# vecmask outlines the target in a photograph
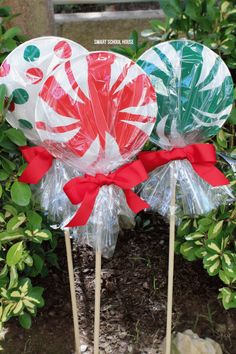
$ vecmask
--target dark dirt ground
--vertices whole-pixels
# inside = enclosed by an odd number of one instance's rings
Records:
[[[168,241],[168,227],[158,218],[155,224],[155,230],[145,233],[140,230],[133,230],[120,235],[114,257],[110,260],[103,260],[102,269],[101,348],[101,353],[110,353],[157,354],[159,345],[165,334],[167,283]],[[183,331],[187,329],[191,329],[202,337],[211,337],[221,344],[225,354],[236,354],[236,310],[225,311],[217,299],[218,289],[221,285],[217,279],[209,277],[198,262],[189,263],[176,255],[175,264],[173,321],[175,331]],[[73,331],[68,278],[64,243],[62,239],[58,251],[62,271],[51,272],[48,278],[44,279],[46,306],[40,311],[30,330],[23,330],[14,322],[8,323],[9,332],[6,337],[4,354],[73,354]],[[80,326],[85,353],[92,353],[94,290],[94,256],[92,251],[85,246],[74,251],[74,262],[76,269],[78,300],[80,308]]]

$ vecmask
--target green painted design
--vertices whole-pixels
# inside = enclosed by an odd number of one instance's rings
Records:
[[[16,89],[12,92],[13,102],[16,104],[23,104],[27,102],[29,98],[29,94],[28,93],[25,89],[19,88],[17,89]]]
[[[24,59],[29,62],[32,62],[37,60],[40,56],[40,51],[38,47],[34,45],[29,45],[25,48],[24,53]]]
[[[139,58],[138,63],[149,76],[155,88],[157,95],[158,110],[157,121],[151,137],[154,142],[164,148],[169,148],[173,146],[183,146],[188,144],[202,142],[215,135],[228,117],[232,108],[233,98],[233,82],[229,71],[226,65],[218,55],[204,45],[192,41],[184,40],[177,40],[158,44],[147,51]]]
[[[33,126],[31,122],[27,120],[23,119],[19,119],[18,121],[19,121],[20,128],[29,129],[33,129]]]

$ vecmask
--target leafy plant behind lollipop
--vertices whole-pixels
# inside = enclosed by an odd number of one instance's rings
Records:
[[[19,45],[25,38],[25,36],[23,36],[19,27],[11,27],[10,25],[10,21],[17,15],[13,14],[11,8],[8,6],[1,6],[0,9],[0,16],[1,20],[0,27],[0,63],[4,62],[3,61],[9,53]]]
[[[22,172],[25,166],[23,159],[19,151],[19,147],[28,144],[21,130],[12,128],[5,120],[5,116],[8,109],[11,104],[11,97],[6,97],[6,87],[0,84],[0,334],[4,332],[4,327],[7,321],[14,317],[19,319],[21,326],[25,328],[30,328],[32,319],[37,313],[37,309],[44,305],[43,294],[44,288],[39,286],[34,286],[36,276],[46,276],[48,272],[48,265],[50,265],[58,267],[57,256],[54,251],[57,244],[57,236],[48,230],[46,220],[33,197],[29,185],[18,182],[18,178]],[[9,7],[0,7],[0,15],[2,19],[0,26],[0,62],[19,44],[23,38],[18,27],[6,27],[13,16]]]

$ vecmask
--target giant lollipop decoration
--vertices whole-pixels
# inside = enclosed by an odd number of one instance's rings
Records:
[[[216,134],[227,118],[231,111],[233,99],[233,85],[231,76],[227,67],[220,57],[203,45],[187,40],[178,40],[159,44],[153,47],[142,55],[138,62],[149,76],[155,88],[158,98],[158,110],[157,121],[150,140],[164,150],[140,153],[139,157],[150,173],[149,180],[142,185],[141,195],[151,206],[155,210],[165,216],[170,215],[170,239],[169,262],[167,323],[167,338],[166,353],[170,354],[171,322],[173,285],[174,253],[175,213],[180,217],[184,214],[197,215],[210,211],[224,201],[231,197],[230,189],[226,185],[230,183],[219,170],[214,166],[216,162],[216,153],[213,145],[202,143]]]
[[[12,51],[4,61],[0,69],[0,83],[6,85],[7,89],[7,93],[12,99],[6,119],[13,127],[21,129],[29,140],[35,144],[40,145],[41,141],[35,127],[35,107],[37,98],[41,88],[48,74],[61,64],[71,58],[87,52],[85,48],[74,42],[63,38],[50,36],[52,37],[41,37],[33,39],[24,43]],[[72,170],[65,166],[59,161],[54,160],[53,156],[49,154],[47,150],[41,146],[27,147],[20,148],[23,155],[29,164],[19,179],[22,182],[35,184],[41,181],[34,190],[39,191],[38,195],[43,208],[48,211],[55,217],[63,215],[66,208],[66,213],[71,214],[71,207],[65,208],[67,199],[64,195],[62,187],[72,176]],[[72,256],[69,237],[65,237],[70,281],[74,324],[75,326],[75,336],[77,352],[80,353],[79,335],[73,273]]]
[[[12,94],[12,101],[9,112],[7,115],[7,120],[13,127],[21,129],[29,140],[36,144],[40,143],[40,139],[35,128],[35,118],[34,114],[36,101],[40,90],[46,78],[50,72],[54,70],[57,66],[71,58],[87,52],[87,50],[80,45],[70,40],[58,37],[51,36],[49,37],[41,37],[33,39],[23,43],[11,52],[4,61],[1,67],[0,72],[1,83],[6,83],[9,97]]]
[[[70,40],[58,37],[51,36],[49,37],[41,37],[30,40],[22,44],[12,51],[3,62],[0,72],[0,82],[6,85],[8,94],[12,99],[6,119],[15,128],[20,128],[31,142],[39,146],[41,141],[35,128],[35,107],[38,94],[48,74],[61,64],[71,58],[72,58],[88,51],[80,45]],[[63,185],[72,175],[71,169],[62,165],[59,161],[53,161],[53,157],[42,147],[37,146],[33,148],[25,147],[21,149],[22,153],[25,158],[31,165],[30,169],[26,168],[19,180],[26,183],[37,184],[41,179],[41,184],[37,186],[37,190],[42,207],[46,210],[50,210],[52,216],[58,216],[60,208],[62,214],[65,206],[66,200],[58,188],[58,185]],[[51,168],[51,172],[42,179],[42,178]],[[35,170],[33,175],[31,170]],[[51,182],[53,175],[53,184]]]
[[[65,185],[64,190],[73,204],[79,204],[78,210],[67,226],[73,227],[77,226],[86,233],[96,251],[96,273],[94,353],[98,354],[99,346],[100,292],[101,255],[110,256],[114,250],[114,245],[119,229],[119,214],[126,214],[131,215],[149,206],[133,192],[132,188],[148,177],[140,161],[129,162],[142,147],[148,138],[154,126],[157,109],[155,92],[148,77],[140,67],[130,60],[117,54],[105,52],[94,52],[68,61],[53,72],[46,80],[40,93],[36,109],[36,125],[43,144],[50,153],[72,167],[80,169],[85,175],[73,179]]]

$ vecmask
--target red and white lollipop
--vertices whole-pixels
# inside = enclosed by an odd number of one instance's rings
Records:
[[[120,55],[108,52],[93,52],[73,59],[58,67],[46,80],[39,95],[36,111],[36,127],[43,144],[53,156],[80,170],[86,176],[74,178],[63,188],[73,204],[80,204],[79,209],[68,226],[84,226],[79,228],[88,243],[101,249],[103,255],[110,256],[113,252],[119,229],[119,215],[125,215],[132,218],[135,213],[148,205],[130,190],[146,178],[146,172],[139,161],[127,164],[141,149],[148,138],[153,128],[157,111],[156,96],[155,91],[148,77],[142,69],[132,61]]]
[[[129,160],[142,148],[152,130],[155,120],[155,115],[157,111],[156,96],[149,79],[142,69],[132,61],[119,55],[108,52],[93,52],[68,61],[56,69],[46,80],[40,93],[36,111],[36,126],[44,146],[56,157],[79,169],[83,172],[91,174],[102,173],[108,173]]]

